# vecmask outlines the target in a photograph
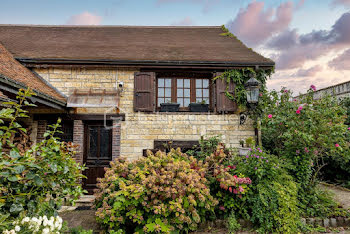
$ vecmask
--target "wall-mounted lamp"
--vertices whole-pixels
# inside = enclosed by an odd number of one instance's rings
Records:
[[[252,109],[255,109],[257,105],[259,100],[259,96],[261,84],[257,79],[256,80],[253,73],[252,73],[249,80],[244,84],[245,90],[246,88],[247,100],[247,105],[248,111],[244,112],[243,111],[240,115],[240,123],[241,125],[244,124],[247,118],[247,112],[248,112]]]

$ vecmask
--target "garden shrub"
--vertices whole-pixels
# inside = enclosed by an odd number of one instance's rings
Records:
[[[44,136],[46,139],[34,145],[28,150],[21,153],[12,143],[11,139],[19,130],[25,131],[17,121],[18,118],[23,118],[27,117],[26,111],[22,108],[32,105],[25,100],[32,95],[30,90],[20,90],[18,94],[18,102],[11,102],[5,103],[10,107],[0,110],[0,176],[0,217],[5,223],[23,215],[29,216],[46,215],[50,216],[57,215],[57,210],[66,198],[69,203],[81,196],[83,191],[81,187],[80,181],[83,176],[81,173],[82,168],[73,158],[76,149],[69,143],[60,142],[54,135],[58,130],[59,126],[59,122],[51,126],[51,130],[47,131]]]
[[[262,118],[262,138],[264,147],[280,157],[288,160],[290,165],[289,170],[291,174],[300,185],[303,192],[313,188],[316,184],[317,175],[325,165],[325,160],[329,158],[337,158],[342,161],[350,159],[349,144],[346,138],[348,128],[344,123],[346,116],[346,112],[336,99],[330,96],[324,96],[317,100],[313,98],[315,88],[313,85],[307,94],[303,95],[296,99],[292,97],[292,93],[286,89],[282,89],[279,93],[275,91],[263,95],[264,103],[264,114]]]
[[[340,184],[340,185],[345,187],[350,188],[350,157],[344,158],[343,156],[342,158],[336,157],[335,158],[331,157],[324,160],[326,165],[322,171],[321,170],[321,175],[320,175],[322,180],[332,183]],[[348,142],[350,142],[350,98],[348,97],[341,100],[340,104],[345,108],[347,117],[345,121],[345,123],[347,126],[349,131],[347,131],[346,136]]]
[[[207,170],[205,176],[210,183],[210,191],[213,196],[219,201],[219,203],[215,210],[216,218],[227,218],[230,213],[234,210],[237,210],[238,206],[242,205],[246,199],[246,196],[244,196],[249,190],[249,186],[252,182],[250,178],[245,177],[243,173],[235,173],[236,165],[231,163],[232,156],[229,150],[225,148],[224,144],[220,143],[216,146],[215,151],[205,158],[202,163],[207,166]],[[209,137],[208,141],[212,141],[214,139]],[[200,159],[199,162],[202,162]],[[205,139],[204,142],[205,145]]]
[[[157,232],[168,233],[172,231],[179,230],[187,231],[196,229],[199,223],[204,221],[210,214],[214,212],[214,208],[218,203],[210,193],[209,184],[205,177],[206,167],[200,160],[199,162],[193,157],[189,157],[185,154],[181,153],[180,149],[174,150],[173,148],[168,154],[161,152],[157,152],[155,156],[149,151],[148,157],[144,157],[132,162],[119,158],[114,162],[111,163],[111,168],[106,169],[105,178],[99,179],[98,188],[95,194],[96,195],[97,221],[108,230],[119,230],[119,232],[149,232]]]
[[[20,218],[9,225],[10,229],[3,230],[2,234],[14,234],[18,233],[27,234],[38,233],[43,234],[60,233],[64,231],[65,229],[63,225],[63,221],[61,217],[58,216],[54,217],[55,216],[47,217],[45,214],[44,216],[34,217],[26,217]]]
[[[246,196],[247,198],[244,204],[241,204],[237,209],[243,216],[251,221],[258,227],[258,231],[264,233],[269,232],[290,233],[294,233],[298,231],[299,220],[300,216],[299,215],[297,195],[298,191],[297,186],[292,177],[288,175],[287,171],[283,168],[284,162],[272,155],[268,154],[259,148],[251,150],[248,155],[236,158],[235,160],[237,165],[236,170],[237,173],[243,173],[253,181],[249,192]]]

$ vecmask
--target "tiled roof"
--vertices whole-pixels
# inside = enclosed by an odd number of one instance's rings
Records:
[[[38,91],[60,101],[65,102],[65,97],[39,77],[32,72],[27,68],[25,67],[14,58],[11,53],[8,52],[4,46],[0,42],[0,75],[1,75],[25,86],[31,88],[35,91]]]
[[[196,62],[200,64],[207,63],[225,63],[241,65],[260,65],[270,66],[275,65],[273,61],[258,54],[245,46],[242,42],[235,38],[221,35],[225,32],[218,26],[197,27],[161,26],[44,26],[22,25],[0,25],[0,42],[13,54],[15,58],[25,58],[67,60],[93,60],[98,61],[102,60],[115,61],[151,61],[156,62],[160,61],[173,62]]]

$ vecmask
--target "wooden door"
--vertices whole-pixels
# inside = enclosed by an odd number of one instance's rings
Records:
[[[104,168],[109,166],[110,161],[112,160],[112,130],[104,127],[103,123],[89,122],[91,123],[85,123],[85,129],[84,133],[85,138],[84,157],[84,163],[87,168],[84,172],[84,174],[87,178],[83,182],[84,187],[91,195],[96,187],[97,178],[101,178],[104,177]]]

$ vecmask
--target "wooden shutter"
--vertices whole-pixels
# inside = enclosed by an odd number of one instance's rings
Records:
[[[217,112],[222,113],[231,113],[236,111],[237,109],[237,103],[229,99],[226,95],[227,82],[221,79],[217,79],[216,82],[216,108]],[[231,81],[227,90],[231,95],[235,95],[235,84]],[[219,72],[215,74],[215,77],[220,75],[223,74]]]
[[[155,73],[153,72],[136,72],[134,76],[134,111],[139,111],[150,112],[154,111],[155,105],[155,101],[154,97],[155,91],[154,86],[155,88]]]

